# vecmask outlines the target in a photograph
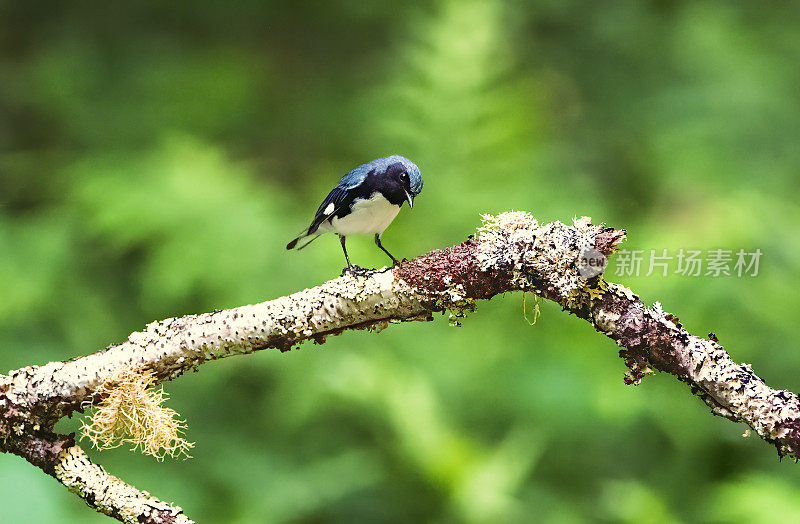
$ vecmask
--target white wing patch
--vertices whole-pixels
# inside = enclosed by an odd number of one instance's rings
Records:
[[[323,212],[324,215],[329,215],[333,212],[335,208],[334,203],[330,203],[325,209]]]

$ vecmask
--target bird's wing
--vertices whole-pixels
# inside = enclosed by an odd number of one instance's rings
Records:
[[[365,181],[367,177],[376,170],[369,164],[365,164],[354,169],[349,172],[340,179],[336,187],[338,189],[345,189],[349,190],[357,187]]]
[[[308,234],[313,234],[324,221],[328,219],[346,206],[350,206],[354,198],[353,190],[363,183],[369,173],[362,165],[343,176],[337,185],[328,195],[319,207],[311,224],[308,229]]]
[[[337,186],[331,191],[319,207],[309,228],[307,234],[313,234],[323,222],[331,217],[339,211],[345,205],[349,206],[352,201],[352,196],[349,195],[349,190],[341,188]]]
[[[299,235],[287,244],[286,249],[290,250],[295,248],[300,240],[316,233],[321,224],[332,216],[345,205],[349,206],[353,199],[352,195],[349,195],[348,189],[336,186],[328,195],[318,209],[312,222],[308,228],[303,230]],[[301,249],[309,244],[321,234],[317,232],[317,236],[299,248]]]

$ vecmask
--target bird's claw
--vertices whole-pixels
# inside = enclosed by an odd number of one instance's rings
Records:
[[[393,264],[390,266],[386,266],[381,270],[363,268],[357,265],[351,265],[343,268],[340,276],[350,275],[360,277],[366,277],[377,272],[384,272],[396,268],[409,259],[398,260],[392,257]]]
[[[348,274],[352,276],[360,276],[364,277],[369,275],[373,271],[356,265],[352,265],[347,267],[343,268],[341,276]]]

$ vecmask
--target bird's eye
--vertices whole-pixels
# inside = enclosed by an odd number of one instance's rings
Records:
[[[402,172],[401,175],[401,179],[405,181],[406,180],[408,180],[408,173],[404,172]]]

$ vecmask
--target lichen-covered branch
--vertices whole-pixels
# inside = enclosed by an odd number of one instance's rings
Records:
[[[210,360],[272,348],[284,351],[309,339],[321,344],[326,337],[351,329],[381,330],[393,321],[430,320],[435,312],[449,311],[458,317],[475,308],[475,299],[487,299],[504,291],[527,290],[554,301],[618,343],[627,368],[626,382],[638,382],[646,372],[657,370],[673,374],[710,406],[713,413],[748,424],[760,437],[775,444],[780,454],[800,458],[800,403],[795,393],[769,388],[748,366],[735,363],[712,336],[707,340],[687,333],[675,316],[663,312],[659,304],[649,309],[628,288],[605,282],[601,276],[588,277],[579,269],[579,258],[588,251],[608,256],[625,237],[625,231],[591,224],[589,218],[576,219],[572,225],[555,222],[541,225],[527,213],[514,212],[486,218],[476,237],[444,250],[435,250],[392,269],[346,275],[310,289],[259,304],[154,322],[122,343],[74,360],[24,368],[0,376],[0,450],[17,453],[48,472],[63,471],[64,460],[96,472],[103,469],[89,464],[69,441],[58,447],[56,464],[36,458],[36,435],[49,434],[56,421],[87,404],[100,403],[108,394],[109,382],[121,368],[151,375],[156,383],[172,379]],[[89,502],[93,487],[75,488]],[[173,511],[156,503],[154,511]],[[121,510],[104,511],[118,518]],[[103,507],[116,508],[113,501]]]
[[[157,524],[189,524],[194,522],[185,515],[180,507],[169,505],[151,496],[148,492],[139,490],[108,473],[101,467],[92,463],[80,447],[72,446],[61,452],[54,473],[55,478],[71,491],[81,497],[91,507],[100,512],[115,518],[123,522]]]
[[[92,463],[81,448],[75,444],[73,436],[58,435],[40,431],[31,434],[19,433],[12,428],[11,434],[5,433],[0,444],[0,451],[7,451],[21,456],[53,477],[74,493],[83,499],[89,507],[123,522],[134,524],[144,523],[151,524],[192,524],[193,521],[184,515],[181,508],[163,502],[144,491],[139,490],[107,472],[101,467]]]

